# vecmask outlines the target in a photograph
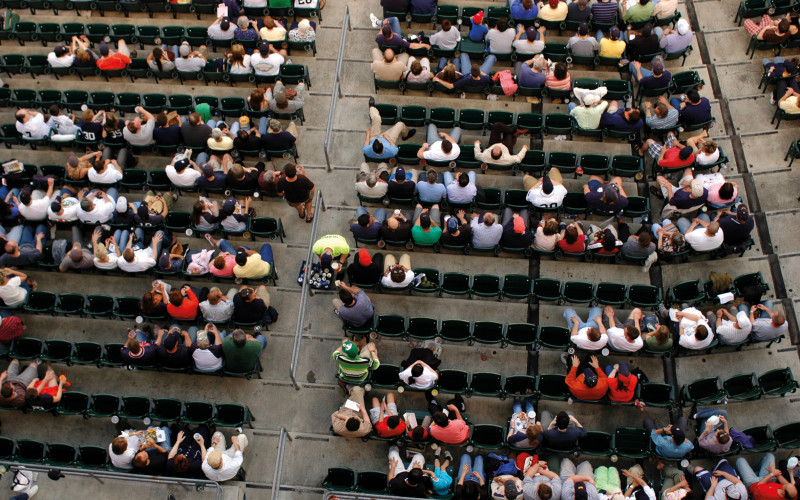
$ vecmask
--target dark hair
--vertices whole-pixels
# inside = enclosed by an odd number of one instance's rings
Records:
[[[350,291],[344,289],[340,289],[339,292],[339,299],[345,304],[349,304],[355,299]]]
[[[243,330],[236,328],[232,333],[232,339],[235,346],[240,348],[245,346],[247,342],[247,338],[245,333]]]
[[[427,182],[432,183],[436,183],[436,182],[438,178],[438,174],[435,170],[431,169],[427,171],[426,178]]]
[[[708,336],[708,330],[705,325],[698,325],[696,328],[695,332],[695,336],[697,340],[701,341],[705,340]]]
[[[468,176],[465,172],[462,172],[458,179],[458,183],[460,187],[465,187],[468,185],[470,180]]]
[[[649,246],[652,242],[652,238],[649,232],[644,232],[646,233],[643,233],[639,236],[638,241],[641,246],[645,248]]]
[[[413,468],[408,472],[408,476],[407,480],[410,485],[416,486],[422,480],[423,476],[422,470],[419,468]]]
[[[565,411],[560,411],[556,417],[556,424],[558,429],[563,430],[567,429],[570,421],[569,416]]]
[[[370,216],[369,214],[362,214],[357,218],[357,222],[360,226],[365,227],[369,224]]]
[[[441,24],[442,30],[445,31],[449,31],[452,26],[452,24],[448,19],[444,19]]]
[[[601,336],[599,329],[592,327],[590,327],[587,331],[587,338],[591,341],[595,342],[599,340],[600,340]]]
[[[401,421],[400,417],[397,415],[392,415],[387,418],[386,421],[387,426],[392,429],[396,428],[400,425]]]
[[[652,24],[648,22],[642,27],[641,34],[644,37],[650,37],[652,33],[652,28],[653,28]]]
[[[496,27],[496,29],[501,32],[505,31],[509,28],[508,21],[506,18],[502,17],[497,20]]]
[[[480,497],[480,492],[475,481],[464,481],[462,488],[462,498],[466,500],[476,500]]]
[[[190,465],[187,458],[183,454],[179,454],[174,457],[173,467],[176,472],[181,473],[186,472],[189,468]]]
[[[623,379],[619,377],[618,373],[617,380],[617,385],[616,389],[619,391],[623,391],[628,389],[628,385],[627,383],[623,381]]]
[[[728,200],[733,198],[734,192],[734,185],[730,182],[724,182],[720,188],[718,193],[721,199]]]
[[[565,229],[565,240],[569,245],[576,243],[579,235],[576,227],[571,225]]]
[[[425,435],[425,428],[421,426],[417,426],[411,430],[410,435],[411,439],[415,441],[419,441],[423,439]]]
[[[152,313],[155,309],[154,299],[155,295],[151,292],[146,292],[143,296],[141,302],[141,309],[143,313],[148,314]]]
[[[373,152],[377,154],[381,154],[382,153],[384,148],[382,143],[380,142],[382,141],[375,139],[372,143],[372,148]]]
[[[789,31],[791,24],[790,20],[786,18],[785,18],[780,21],[778,25],[778,29],[781,33],[785,33]]]
[[[349,431],[353,432],[359,429],[360,423],[358,419],[355,418],[351,418],[346,421],[346,429]]]
[[[555,66],[554,71],[554,77],[558,80],[564,80],[567,76],[567,68],[566,64],[562,62],[558,62]]]
[[[181,290],[171,289],[168,295],[170,304],[176,307],[180,307],[183,301],[183,296],[180,291]]]
[[[283,169],[283,171],[286,177],[289,178],[295,177],[297,174],[296,164],[290,163],[286,165],[285,165]],[[378,142],[380,141],[376,141],[374,142]]]
[[[552,496],[552,490],[549,485],[544,483],[540,483],[537,492],[540,500],[549,500]]]
[[[443,412],[439,411],[433,414],[432,417],[435,424],[441,427],[447,427],[449,424],[449,420],[447,416]]]
[[[38,391],[34,388],[27,388],[25,394],[25,399],[29,402],[34,402],[38,400],[39,399],[39,395]]]
[[[0,394],[1,396],[6,398],[10,397],[13,393],[13,387],[9,382],[5,382],[0,389]]]
[[[152,52],[153,56],[153,60],[154,60],[159,72],[163,72],[163,68],[161,60],[161,58],[163,54],[163,50],[159,47],[155,47]]]
[[[452,150],[453,145],[449,140],[443,139],[442,142],[441,148],[444,153],[450,153]]]
[[[628,113],[628,121],[629,123],[633,123],[638,122],[641,118],[641,112],[640,110],[636,108],[632,108]]]
[[[480,71],[480,66],[477,64],[472,64],[471,68],[470,73],[473,78],[477,78],[480,77],[481,69]]]
[[[639,330],[635,327],[631,325],[628,325],[625,330],[626,335],[629,339],[634,340],[638,339],[640,335],[640,334]]]
[[[693,103],[698,103],[700,100],[700,96],[698,91],[694,88],[687,90],[686,95],[688,100],[692,102]]]

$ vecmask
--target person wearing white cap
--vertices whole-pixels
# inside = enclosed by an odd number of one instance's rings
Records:
[[[726,344],[738,344],[746,340],[749,336],[752,328],[752,324],[747,313],[738,311],[732,307],[729,310],[722,308],[716,311],[715,325],[715,329],[721,343]],[[710,310],[707,316],[713,314]]]
[[[240,434],[231,437],[231,448],[225,449],[226,444],[224,435],[218,431],[212,437],[211,447],[206,450],[202,439],[200,442],[202,453],[204,459],[201,468],[208,479],[214,481],[225,481],[234,478],[237,474],[243,462],[243,451],[246,449],[248,442],[246,435]]]
[[[693,35],[689,22],[685,19],[681,19],[676,23],[675,30],[669,28],[655,27],[653,31],[660,41],[659,45],[666,53],[674,53],[679,52],[687,48],[692,43]]]
[[[596,94],[586,94],[583,98],[583,106],[579,106],[575,102],[570,102],[568,107],[570,116],[574,117],[580,129],[593,130],[599,127],[602,114],[608,108],[608,102],[599,98]]]
[[[205,68],[208,59],[203,55],[202,51],[207,49],[205,45],[201,45],[198,50],[192,51],[191,47],[187,41],[184,41],[179,48],[179,53],[180,57],[175,60],[174,64],[176,69],[181,72],[185,72],[200,71]]]

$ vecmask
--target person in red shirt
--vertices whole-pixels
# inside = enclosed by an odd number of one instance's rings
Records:
[[[404,421],[398,414],[395,396],[393,393],[389,393],[381,402],[376,396],[372,400],[372,406],[369,413],[374,432],[380,437],[393,437],[402,435],[406,431],[406,426]]]
[[[447,411],[455,415],[455,419],[451,420],[443,411],[432,412],[433,422],[429,429],[431,436],[436,440],[442,443],[449,444],[461,444],[465,442],[469,436],[470,429],[469,426],[463,418],[458,408],[452,404],[447,404]]]
[[[608,389],[607,376],[600,367],[596,356],[592,355],[587,362],[588,366],[578,376],[578,369],[581,364],[578,356],[572,356],[572,366],[566,378],[565,382],[574,397],[581,400],[598,400],[604,397]]]
[[[747,485],[750,496],[756,500],[789,500],[796,499],[798,494],[793,473],[789,474],[789,480],[783,477],[779,469],[775,467],[775,456],[771,453],[766,453],[761,459],[758,466],[758,476],[744,458],[737,458],[736,467],[743,482]]]
[[[196,318],[199,304],[199,300],[195,293],[188,285],[185,285],[179,290],[172,289],[169,293],[169,302],[167,306],[167,312],[172,318],[179,319],[192,319]]]
[[[574,253],[581,253],[586,250],[584,230],[579,218],[576,216],[574,221],[561,232],[557,245],[563,252]]]
[[[99,49],[101,56],[96,63],[99,69],[104,70],[116,70],[126,68],[131,62],[130,53],[124,41],[120,39],[118,42],[118,51],[113,53],[105,42],[101,42]]]
[[[608,390],[609,400],[616,402],[630,402],[633,398],[638,378],[630,373],[629,365],[625,362],[622,362],[613,366],[609,365],[605,369],[607,376]]]

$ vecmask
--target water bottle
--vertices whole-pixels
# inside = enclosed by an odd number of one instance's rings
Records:
[[[196,432],[197,433],[194,433],[193,437],[195,441],[199,441],[202,437],[201,434]]]
[[[111,418],[111,422],[116,425],[120,420],[118,416],[117,415],[113,415]]]

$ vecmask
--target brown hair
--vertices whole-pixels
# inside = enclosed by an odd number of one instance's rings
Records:
[[[233,44],[231,47],[231,52],[229,60],[231,68],[236,65],[244,66],[244,60],[245,52],[244,47],[240,44]]]

